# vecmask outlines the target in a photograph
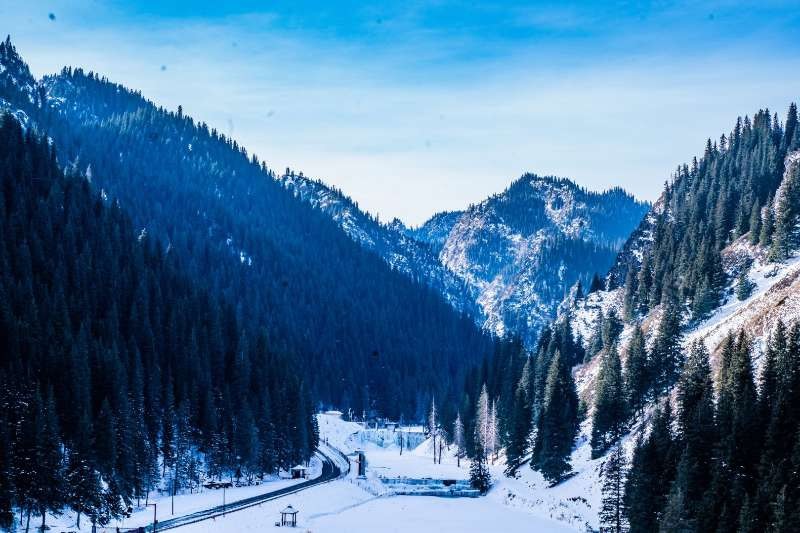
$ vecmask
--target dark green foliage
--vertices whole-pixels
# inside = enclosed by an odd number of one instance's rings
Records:
[[[547,480],[554,482],[561,480],[570,469],[569,459],[578,425],[578,400],[571,371],[558,349],[553,356],[549,366],[545,383],[541,409],[537,424],[537,432],[531,465],[542,473]]]
[[[745,300],[751,296],[757,285],[749,278],[747,274],[747,270],[743,270],[740,274],[737,280],[736,291],[736,295],[739,300]]]
[[[632,236],[610,274],[611,285],[626,285],[626,313],[646,312],[662,304],[666,295],[687,306],[695,320],[702,318],[719,305],[729,281],[722,266],[722,250],[732,241],[749,232],[751,241],[771,247],[770,256],[780,261],[798,244],[797,223],[800,207],[797,165],[787,173],[787,179],[783,181],[785,159],[796,135],[796,106],[791,104],[784,128],[767,110],[758,111],[753,118],[738,119],[731,133],[722,137],[719,144],[708,141],[702,157],[677,168],[671,182],[665,187],[658,209],[654,209]],[[635,276],[627,274],[638,270]]]
[[[475,453],[471,461],[470,468],[470,482],[472,487],[478,490],[483,494],[487,492],[491,486],[491,476],[488,469],[486,453],[485,452],[479,443],[477,443]]]
[[[663,393],[675,382],[681,370],[683,363],[683,356],[681,328],[682,310],[674,298],[670,297],[665,301],[660,322],[657,330],[650,357],[651,365],[650,365],[653,384],[656,392]]]
[[[210,291],[188,280],[172,254],[163,254],[161,245],[152,238],[136,239],[132,224],[116,204],[107,204],[92,192],[85,177],[60,171],[52,143],[22,128],[9,114],[0,119],[0,296],[0,373],[3,377],[1,431],[8,436],[0,450],[0,470],[9,456],[12,475],[7,480],[16,507],[27,515],[58,511],[66,504],[100,525],[118,516],[130,502],[155,487],[162,474],[184,487],[192,479],[193,451],[218,459],[218,471],[231,471],[242,434],[250,437],[249,446],[261,447],[262,441],[277,449],[279,460],[254,468],[259,475],[307,459],[317,444],[311,402],[302,392],[302,382],[294,366],[260,335],[251,334],[238,325],[235,310],[210,295]],[[261,433],[247,413],[260,412],[267,401],[273,408]],[[164,471],[156,471],[157,449],[164,453]],[[221,443],[224,449],[215,450],[212,445]]]
[[[626,517],[625,500],[624,495],[626,480],[625,472],[626,466],[624,451],[621,445],[617,444],[613,447],[606,460],[601,467],[602,504],[599,512],[600,526],[601,533],[622,533],[629,530]]]
[[[458,313],[437,292],[387,266],[379,256],[351,239],[327,214],[309,205],[284,187],[273,171],[230,138],[184,114],[168,112],[134,92],[94,74],[69,68],[40,82],[53,101],[32,103],[21,85],[38,86],[11,45],[3,45],[3,63],[9,70],[0,74],[0,97],[22,108],[40,131],[46,131],[59,148],[58,158],[62,165],[83,172],[91,168],[91,188],[107,193],[109,206],[119,204],[131,218],[123,234],[143,235],[154,255],[178,267],[189,280],[213,293],[215,302],[193,332],[199,350],[213,354],[208,368],[197,368],[208,388],[210,376],[238,372],[231,361],[236,338],[245,330],[247,337],[267,336],[270,349],[296,361],[313,401],[393,417],[421,417],[428,405],[419,391],[429,391],[445,402],[454,402],[463,381],[465,369],[491,355],[495,344],[469,317]],[[153,344],[157,347],[172,328],[187,340],[174,354],[175,363],[184,362],[189,355],[192,333],[182,321],[165,314],[165,324],[152,324],[158,309],[151,309],[151,282],[143,281],[114,312],[122,328],[135,321],[137,336],[153,338],[152,344],[136,345],[145,366],[153,358]],[[592,251],[592,245],[579,241],[572,246],[576,257]],[[95,271],[96,277],[111,285],[110,270]],[[199,410],[191,406],[191,417],[207,416],[211,409]],[[241,361],[255,369],[257,353]],[[79,252],[81,248],[63,251],[71,262]],[[609,264],[612,249],[603,251],[603,264]],[[11,72],[21,83],[4,83]],[[130,352],[128,344],[117,344],[116,350]],[[242,405],[236,397],[229,405],[236,410]],[[183,393],[175,390],[176,405]],[[560,298],[564,290],[552,288]]]
[[[507,474],[512,475],[516,470],[524,457],[529,453],[531,441],[533,416],[533,392],[532,388],[533,376],[533,366],[530,359],[527,359],[514,394],[514,400],[509,427],[509,437],[506,449]]]
[[[800,489],[797,474],[800,469],[800,330],[796,325],[789,333],[780,321],[771,337],[757,391],[754,380],[749,339],[744,333],[726,338],[719,356],[718,393],[715,402],[708,353],[700,343],[693,346],[677,386],[677,399],[680,407],[677,419],[677,432],[673,434],[668,425],[656,420],[648,439],[637,443],[626,489],[626,505],[632,531],[753,532],[787,532],[796,530]],[[658,462],[675,454],[663,449],[655,453],[654,442],[674,442],[669,448],[680,450],[680,459],[674,471],[662,467]],[[669,496],[664,498],[664,487],[669,483]]]
[[[670,481],[674,477],[675,465],[675,443],[671,428],[672,418],[669,404],[667,401],[662,408],[656,408],[650,432],[646,439],[639,437],[635,446],[631,467],[626,481],[625,494],[625,511],[630,527],[632,533],[649,533],[658,530],[658,522],[668,494]]]
[[[775,223],[770,252],[770,258],[777,261],[785,260],[798,245],[798,220],[800,220],[800,163],[795,163],[786,173],[774,202],[774,215]]]
[[[601,279],[599,275],[595,272],[592,277],[591,283],[589,289],[589,294],[605,289],[605,283]]]
[[[618,441],[627,429],[628,411],[628,405],[619,356],[616,346],[612,344],[603,355],[596,381],[591,441],[593,459],[599,457],[614,444]]]
[[[641,328],[637,323],[629,342],[627,357],[625,363],[625,387],[629,409],[636,414],[641,414],[650,395],[652,384],[650,365],[643,332]]]

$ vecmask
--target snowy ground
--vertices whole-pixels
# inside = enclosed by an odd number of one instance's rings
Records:
[[[161,495],[151,494],[149,502],[156,504],[157,516],[159,521],[209,508],[223,504],[223,489],[217,489],[209,490],[201,487],[199,492],[179,494],[174,497],[174,514],[172,508],[172,500],[169,495]],[[302,482],[302,479],[289,479],[278,477],[273,477],[258,485],[242,487],[232,487],[224,491],[225,501],[229,503],[276,490]],[[152,524],[153,516],[153,507],[144,507],[143,499],[140,507],[135,509],[129,518],[110,523],[105,529],[98,527],[98,531],[114,531],[117,527],[121,529],[132,528]],[[55,531],[91,531],[91,525],[85,517],[81,518],[81,529],[75,528],[75,514],[70,511],[58,517],[48,516],[47,524]],[[312,458],[309,477],[314,478],[321,474],[321,464],[318,458]],[[38,525],[41,520],[41,516],[33,516],[30,523]]]
[[[290,504],[300,511],[298,529],[314,533],[435,532],[481,533],[495,531],[512,532],[565,532],[586,530],[584,517],[576,517],[570,501],[565,505],[558,505],[555,501],[585,489],[576,483],[547,490],[541,476],[527,468],[519,480],[511,480],[504,477],[499,463],[491,467],[495,486],[485,498],[447,498],[416,496],[392,496],[380,494],[378,476],[394,477],[399,476],[467,479],[469,463],[463,460],[459,468],[452,453],[445,451],[441,465],[434,465],[428,441],[413,450],[404,450],[402,457],[397,446],[391,445],[384,448],[364,439],[361,425],[336,419],[327,415],[319,415],[321,437],[346,453],[361,449],[366,452],[368,464],[368,480],[356,480],[353,472],[348,478],[319,486],[211,521],[203,522],[182,528],[188,533],[221,532],[225,533],[267,531],[279,518],[279,511]]]

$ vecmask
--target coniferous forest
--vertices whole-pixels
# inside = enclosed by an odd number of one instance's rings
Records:
[[[589,440],[593,458],[602,458],[603,505],[599,512],[603,531],[724,532],[796,531],[800,515],[800,324],[774,323],[757,372],[753,342],[745,331],[730,332],[713,358],[702,342],[687,347],[683,333],[726,300],[747,298],[754,284],[741,285],[749,264],[738,272],[723,269],[723,249],[738,238],[762,251],[767,261],[779,264],[800,245],[800,189],[796,166],[784,167],[786,155],[800,148],[796,106],[791,104],[785,122],[765,111],[738,120],[732,133],[717,144],[708,141],[704,158],[680,167],[654,210],[655,215],[633,234],[605,282],[596,278],[586,295],[579,283],[570,298],[578,302],[597,291],[622,291],[621,315],[599,312],[593,333],[585,339],[573,331],[569,310],[542,332],[536,351],[510,350],[477,368],[468,377],[461,412],[467,412],[466,428],[477,423],[467,406],[477,398],[482,386],[498,404],[498,436],[507,458],[506,474],[513,476],[526,462],[553,484],[572,476],[570,461],[581,420],[591,419]],[[598,365],[589,405],[579,402],[571,369],[583,363]],[[620,442],[636,426],[632,456],[626,457]],[[641,322],[655,309],[658,324],[645,333]],[[477,434],[468,450],[471,455],[487,453]],[[620,336],[626,326],[630,332],[623,345]],[[644,232],[652,232],[650,239],[640,239]]]
[[[14,117],[4,115],[0,124],[0,341],[3,347],[0,363],[0,484],[0,527],[10,524],[11,505],[28,515],[70,507],[94,523],[105,523],[167,478],[178,488],[197,488],[201,470],[213,476],[259,477],[308,459],[318,443],[312,398],[295,363],[276,350],[264,333],[249,334],[236,319],[235,310],[209,292],[208,288],[186,278],[171,255],[152,237],[135,238],[130,219],[116,203],[106,204],[82,175],[61,171],[53,145],[30,130],[24,131]]]
[[[241,325],[267,334],[270,344],[306,369],[303,379],[315,402],[361,412],[376,412],[395,417],[423,417],[432,393],[441,398],[455,398],[467,366],[492,353],[494,340],[480,330],[471,318],[455,312],[436,291],[389,268],[379,257],[354,242],[326,215],[296,198],[275,179],[275,173],[231,138],[186,115],[157,107],[139,94],[94,74],[71,68],[37,82],[9,39],[0,44],[0,58],[8,68],[0,76],[0,97],[23,110],[35,126],[54,140],[60,165],[87,175],[94,189],[120,205],[130,217],[135,235],[143,232],[157,240],[190,280],[198,280],[230,307]]]

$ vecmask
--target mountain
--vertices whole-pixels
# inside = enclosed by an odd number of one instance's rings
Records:
[[[311,457],[318,444],[313,404],[293,361],[271,348],[264,333],[249,334],[237,320],[234,307],[225,303],[205,285],[185,276],[176,254],[164,254],[162,245],[150,237],[137,237],[126,213],[117,204],[104,202],[82,174],[60,169],[50,140],[24,130],[11,114],[0,115],[0,266],[0,438],[3,442],[0,457],[0,530],[12,525],[10,498],[21,511],[57,511],[66,504],[95,524],[121,517],[134,499],[143,498],[169,476],[173,486],[196,489],[200,482],[200,463],[210,476],[241,471],[248,477],[275,474]]]
[[[477,302],[483,311],[485,329],[500,335],[512,332],[520,335],[530,347],[534,343],[542,327],[554,317],[558,304],[576,280],[587,287],[594,273],[606,271],[630,232],[640,221],[648,206],[618,188],[600,193],[587,191],[566,179],[526,174],[511,185],[507,190],[461,212],[438,214],[410,234],[429,244],[438,254],[439,260],[478,294]]]
[[[456,310],[474,317],[480,316],[481,310],[475,301],[476,295],[466,283],[448,269],[442,266],[427,244],[418,240],[408,233],[404,225],[397,219],[386,225],[360,209],[358,205],[340,191],[317,180],[310,179],[287,168],[285,173],[278,178],[279,182],[296,197],[326,214],[335,222],[356,242],[384,259],[392,269],[430,287],[441,294]]]
[[[791,530],[800,498],[800,484],[790,473],[800,465],[800,285],[800,132],[796,106],[792,104],[784,122],[767,110],[737,120],[731,132],[715,142],[707,141],[703,155],[678,168],[659,199],[626,242],[606,278],[606,288],[587,294],[573,292],[562,304],[553,331],[570,331],[581,344],[585,359],[572,369],[576,389],[588,409],[573,455],[573,476],[559,488],[563,497],[606,482],[597,472],[621,442],[627,453],[626,518],[633,530]],[[589,509],[576,505],[575,514],[591,515]],[[624,399],[621,408],[612,409],[615,397]]]
[[[183,114],[158,107],[138,93],[81,69],[64,68],[61,72],[36,81],[8,38],[0,47],[0,102],[15,114],[27,116],[29,128],[47,134],[57,148],[58,162],[69,171],[84,174],[106,203],[118,203],[130,215],[136,236],[153,236],[187,276],[203,285],[233,308],[239,326],[255,334],[264,333],[271,347],[298,362],[302,380],[316,403],[392,415],[422,416],[432,394],[441,399],[452,397],[467,367],[494,353],[495,341],[444,300],[440,293],[391,268],[383,260],[354,241],[331,217],[296,197],[273,171],[233,140]]]
[[[386,225],[360,210],[356,203],[335,189],[287,169],[280,181],[298,197],[330,216],[354,240],[381,257],[396,270],[437,290],[458,310],[469,314],[486,330],[498,336],[512,334],[521,336],[529,347],[534,344],[542,326],[554,318],[557,306],[571,285],[579,280],[587,285],[594,273],[607,271],[619,249],[649,207],[618,188],[601,193],[588,192],[567,179],[526,175],[514,182],[507,190],[463,211],[438,213],[419,228],[409,228],[397,219]]]

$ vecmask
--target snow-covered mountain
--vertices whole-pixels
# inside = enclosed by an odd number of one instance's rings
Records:
[[[279,181],[296,195],[331,216],[353,239],[377,253],[394,268],[439,290],[454,307],[470,314],[486,329],[497,335],[518,334],[529,344],[535,341],[541,327],[554,318],[556,308],[567,290],[578,280],[586,283],[595,272],[605,272],[625,239],[640,220],[648,207],[620,189],[597,193],[586,191],[569,180],[528,174],[513,183],[507,190],[465,210],[439,213],[418,228],[407,228],[399,219],[385,224],[359,209],[358,205],[340,191],[288,169]]]
[[[398,219],[387,224],[381,222],[369,214],[361,210],[355,202],[338,190],[325,184],[319,180],[313,180],[287,168],[285,173],[278,178],[279,182],[297,197],[330,216],[354,240],[379,255],[394,269],[437,290],[455,309],[475,317],[481,317],[481,310],[476,303],[476,294],[473,288],[440,263],[429,245],[413,237]]]
[[[649,207],[618,188],[601,193],[587,191],[566,179],[526,174],[511,185],[507,190],[461,212],[438,214],[410,234],[426,241],[438,254],[441,263],[463,280],[478,293],[477,301],[484,315],[484,327],[497,334],[518,333],[530,346],[543,325],[553,318],[558,304],[576,280],[586,284],[595,272],[606,272],[619,248]]]

